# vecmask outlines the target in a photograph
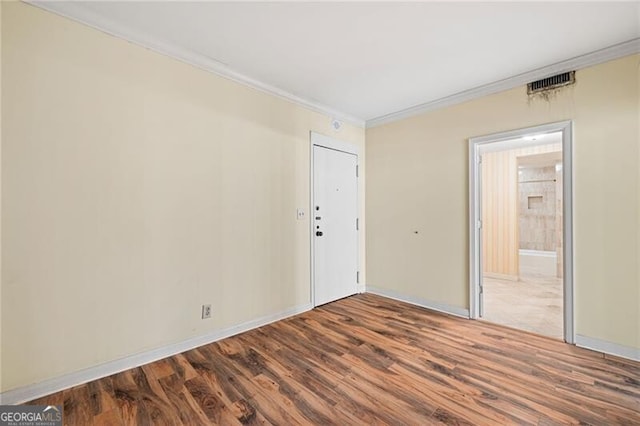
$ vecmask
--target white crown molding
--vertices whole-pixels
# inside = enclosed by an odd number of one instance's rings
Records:
[[[467,319],[469,318],[469,310],[464,308],[431,301],[407,295],[391,290],[377,287],[367,286],[366,288],[366,292],[396,300],[440,312]]]
[[[547,66],[491,83],[464,91],[442,98],[378,117],[366,121],[366,129],[390,123],[442,108],[454,105],[524,85],[534,81],[565,72],[581,69],[630,55],[640,53],[640,37],[631,40]]]
[[[0,405],[12,405],[19,404],[79,385],[162,359],[229,337],[311,310],[311,304],[305,304],[240,324],[151,350],[126,357],[33,384],[0,393]]]
[[[640,38],[634,39],[554,64],[464,91],[442,98],[367,120],[350,115],[314,101],[306,99],[239,73],[220,61],[175,45],[162,42],[141,32],[118,24],[82,7],[82,2],[70,1],[60,2],[56,1],[22,0],[26,3],[81,23],[115,37],[122,39],[233,81],[289,101],[309,109],[357,126],[370,128],[397,121],[431,111],[468,101],[523,85],[536,80],[560,73],[584,68],[640,52]]]
[[[225,64],[214,59],[170,43],[166,43],[134,29],[126,27],[82,7],[83,1],[53,1],[21,0],[26,3],[83,24],[115,37],[120,38],[158,53],[172,58],[238,83],[275,96],[319,113],[324,114],[334,119],[346,122],[361,128],[365,127],[365,120],[334,109],[320,103],[300,97],[277,87],[262,82],[247,76],[234,70]]]

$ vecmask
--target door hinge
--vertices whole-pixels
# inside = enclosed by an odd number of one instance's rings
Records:
[[[478,229],[482,229],[482,222],[483,221],[479,220],[477,222],[477,227]]]
[[[359,271],[357,271],[356,283],[360,284],[359,283]]]
[[[356,218],[356,230],[359,230],[359,218]]]
[[[356,165],[356,177],[359,177],[359,167],[360,166]]]
[[[480,164],[482,163],[482,157],[480,154],[477,158],[477,163]]]
[[[483,294],[483,287],[481,284],[479,287],[479,293],[482,294]]]

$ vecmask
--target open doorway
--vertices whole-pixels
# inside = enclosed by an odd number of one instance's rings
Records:
[[[470,139],[471,273],[471,318],[477,318],[563,340],[573,343],[573,290],[571,262],[571,145],[570,122],[565,122]]]

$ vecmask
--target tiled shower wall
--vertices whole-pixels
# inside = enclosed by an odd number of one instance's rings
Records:
[[[518,169],[519,209],[519,229],[520,233],[519,248],[531,250],[556,251],[556,170],[554,165],[546,167],[526,167]]]

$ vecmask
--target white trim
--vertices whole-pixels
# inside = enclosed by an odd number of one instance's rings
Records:
[[[553,64],[491,83],[473,88],[448,96],[395,112],[377,117],[366,121],[366,129],[390,123],[442,108],[454,105],[524,85],[537,80],[565,72],[582,69],[629,55],[640,53],[640,37],[631,40]]]
[[[479,147],[470,138],[468,159],[469,163],[469,212],[468,216],[469,220],[469,262],[470,266],[469,273],[469,319],[475,319],[479,318],[480,307],[479,292],[479,286],[482,279],[481,258],[481,252],[479,249],[481,245],[481,235],[478,229],[478,221],[479,213],[481,209],[479,193],[480,181],[479,183],[480,175],[478,171],[479,151]]]
[[[432,310],[467,319],[469,318],[469,310],[459,307],[437,302],[429,301],[418,297],[408,296],[392,290],[369,286],[366,287],[366,292],[389,298],[421,307]]]
[[[359,154],[359,147],[352,143],[339,140],[316,132],[312,131],[311,130],[310,135],[311,146],[312,145],[320,146],[356,155],[357,157]]]
[[[310,131],[309,158],[309,216],[309,240],[310,248],[309,252],[310,256],[310,272],[309,283],[311,306],[316,307],[315,296],[315,261],[314,238],[314,218],[315,211],[314,188],[314,138],[315,132]]]
[[[29,4],[88,26],[115,37],[122,39],[160,54],[164,55],[238,83],[275,96],[306,108],[329,116],[334,120],[346,122],[361,128],[365,128],[365,121],[360,118],[334,109],[326,105],[300,97],[287,91],[252,78],[234,70],[226,64],[201,54],[189,50],[174,44],[165,42],[136,30],[126,27],[82,7],[82,1],[70,1],[66,2],[52,1],[22,0]]]
[[[577,334],[575,341],[576,346],[581,347],[599,352],[616,356],[640,362],[640,348],[635,348],[599,339]]]
[[[236,82],[270,94],[339,120],[347,122],[359,127],[374,127],[414,116],[420,114],[471,100],[523,85],[536,80],[560,73],[584,68],[640,52],[640,38],[634,39],[518,75],[467,90],[442,98],[367,120],[336,110],[326,105],[306,99],[279,88],[254,79],[236,71],[223,62],[169,43],[163,42],[146,34],[121,25],[83,8],[82,2],[76,1],[63,2],[51,1],[22,0],[29,4],[88,26],[115,37],[122,39]]]
[[[567,343],[575,344],[575,318],[574,263],[573,248],[574,244],[573,231],[573,205],[574,201],[573,182],[574,178],[573,165],[574,152],[573,149],[573,121],[567,121],[562,123],[562,139],[563,157],[562,161],[563,191],[563,284],[564,338]]]
[[[304,304],[220,330],[155,349],[147,351],[74,372],[33,384],[3,392],[0,396],[0,405],[19,404],[79,385],[165,358],[229,337],[305,312],[312,309],[311,304]]]
[[[472,137],[473,142],[479,144],[484,144],[504,141],[512,139],[523,139],[530,136],[549,133],[555,133],[563,131],[572,123],[568,119],[567,121],[555,122],[526,128],[511,130],[483,136]],[[524,139],[522,144],[526,143]],[[546,143],[538,143],[542,145]]]
[[[481,233],[477,225],[481,217],[479,193],[479,184],[480,180],[478,163],[480,147],[485,144],[514,139],[522,138],[526,136],[544,133],[562,132],[563,154],[563,243],[564,257],[563,279],[564,321],[564,338],[567,343],[575,344],[575,326],[573,267],[574,269],[573,248],[573,194],[572,187],[573,175],[572,164],[573,152],[572,143],[573,139],[572,134],[573,124],[571,120],[497,133],[469,139],[469,244],[470,266],[469,284],[470,318],[475,319],[479,317],[480,302],[479,287],[481,279]]]

